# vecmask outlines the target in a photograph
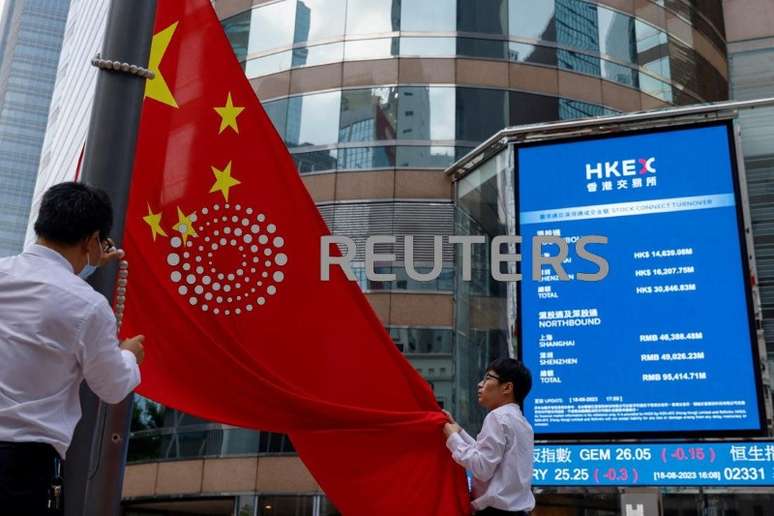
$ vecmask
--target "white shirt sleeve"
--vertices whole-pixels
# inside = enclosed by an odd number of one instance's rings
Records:
[[[92,391],[105,402],[113,404],[121,402],[140,382],[140,372],[134,354],[119,348],[119,342],[116,336],[116,329],[115,318],[106,300],[102,300],[95,304],[93,310],[84,320],[79,339],[80,349],[79,360],[84,377]]]
[[[506,440],[503,428],[493,413],[489,414],[485,419],[480,433],[475,441],[466,433],[462,437],[459,432],[452,434],[447,440],[446,445],[452,453],[453,460],[473,473],[474,478],[483,481],[487,481],[491,479],[503,458],[506,446]]]

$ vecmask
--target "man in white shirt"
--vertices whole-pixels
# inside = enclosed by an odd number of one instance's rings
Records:
[[[500,358],[490,364],[483,379],[478,385],[478,402],[490,411],[484,420],[481,431],[475,440],[462,429],[447,412],[450,422],[444,425],[444,432],[447,437],[446,445],[452,453],[453,459],[472,473],[473,479],[472,506],[477,516],[490,516],[503,515],[526,516],[536,505],[531,489],[533,466],[534,433],[530,425],[524,417],[520,408],[532,385],[531,374],[522,363],[510,358]]]
[[[140,382],[139,364],[143,358],[142,335],[118,343],[115,317],[106,299],[84,281],[85,277],[107,261],[121,257],[124,252],[114,249],[108,237],[113,218],[111,201],[104,192],[80,183],[63,183],[51,187],[44,195],[35,227],[37,242],[19,255],[0,259],[0,513],[36,515],[45,513],[56,460],[64,457],[81,414],[79,387],[83,379],[100,398],[109,403],[121,402]]]

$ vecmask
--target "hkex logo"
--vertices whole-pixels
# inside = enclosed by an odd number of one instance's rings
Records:
[[[654,157],[645,158],[598,162],[594,166],[590,163],[586,163],[586,180],[588,181],[626,176],[645,175],[649,173],[655,174],[656,170],[654,165],[656,158]],[[640,166],[638,171],[637,162]]]

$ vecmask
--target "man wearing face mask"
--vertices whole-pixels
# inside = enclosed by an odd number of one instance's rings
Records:
[[[20,255],[0,259],[0,509],[3,514],[45,514],[49,489],[53,478],[55,461],[65,455],[80,416],[79,387],[83,379],[104,402],[119,403],[140,383],[139,363],[143,360],[143,335],[118,343],[115,317],[105,298],[83,280],[99,266],[123,256],[123,252],[114,248],[108,236],[113,220],[111,201],[103,191],[73,182],[54,185],[44,195],[35,227],[37,241]]]

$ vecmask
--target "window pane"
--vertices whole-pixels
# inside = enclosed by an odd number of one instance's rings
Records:
[[[291,154],[296,164],[297,169],[301,174],[331,170],[335,170],[337,163],[337,152],[334,148],[330,150],[325,150],[302,153]]]
[[[509,92],[509,125],[516,125],[543,122],[558,120],[558,98],[556,97],[517,92]]]
[[[289,0],[282,1],[253,9],[251,18],[248,53],[264,52],[271,49],[291,46],[293,40],[293,23],[278,23],[277,20],[293,20],[295,16],[295,1]]]
[[[346,30],[347,34],[368,34],[398,31],[400,28],[399,22],[400,10],[400,0],[349,0],[348,3],[346,17]]]
[[[263,57],[251,59],[246,62],[245,72],[247,77],[251,78],[273,74],[290,69],[291,61],[291,51],[285,51]]]
[[[384,140],[392,140],[396,138],[397,97],[397,89],[385,87],[363,90],[348,90],[342,92],[341,111],[339,138],[340,142]]]
[[[604,60],[601,61],[602,69],[602,76],[606,79],[633,87],[638,87],[638,72],[631,68]]]
[[[408,32],[412,31],[443,32],[454,32],[456,29],[456,0],[436,0],[429,2],[414,0],[403,0],[401,7],[401,16],[400,25],[401,31]]]
[[[344,34],[344,27],[346,0],[298,0],[296,10],[294,42],[317,41],[324,39],[340,37]],[[284,23],[280,20],[274,23]]]
[[[382,39],[347,41],[345,44],[345,60],[349,61],[354,60],[361,60],[389,58],[398,54],[399,38],[384,38]]]
[[[456,40],[453,38],[430,38],[402,37],[400,41],[400,55],[403,57],[454,57],[456,54]]]
[[[297,48],[293,50],[292,63],[293,67],[322,65],[332,63],[341,62],[343,58],[343,43],[332,43],[334,44],[320,45],[308,47]]]
[[[457,26],[459,31],[506,35],[508,31],[507,26],[508,21],[507,16],[507,0],[458,0],[457,5]]]
[[[456,98],[456,136],[458,140],[481,142],[507,125],[507,99],[505,91],[479,88],[458,88]]]
[[[513,42],[509,42],[508,53],[509,61],[536,64],[541,64],[551,66],[557,66],[557,52],[555,48],[518,43]]]
[[[377,147],[347,148],[339,149],[338,170],[380,168],[390,168],[395,166],[395,156],[396,152],[395,147]]]
[[[391,337],[401,351],[405,353],[452,353],[452,347],[453,337],[452,330],[440,329],[412,328],[394,328],[389,328],[389,332]],[[444,268],[444,272],[449,271]]]
[[[558,64],[560,68],[596,76],[601,76],[600,65],[600,61],[599,57],[584,54],[561,49],[557,51]]]
[[[598,7],[598,24],[600,53],[607,55],[617,60],[628,63],[635,63],[637,57],[634,23],[634,19],[630,17],[601,7]]]
[[[397,152],[397,166],[402,167],[441,168],[445,168],[455,161],[455,149],[452,147],[442,147],[438,146],[428,147],[419,147],[399,146]]]
[[[568,47],[598,52],[597,6],[578,0],[555,0],[555,13],[557,37],[557,43]]]
[[[671,85],[661,81],[645,73],[640,73],[639,76],[640,89],[644,92],[667,102],[672,102],[673,100]]]
[[[511,36],[520,37],[552,42],[556,40],[556,27],[554,17],[554,0],[509,0],[509,32]]]
[[[338,139],[338,134],[340,103],[341,93],[338,91],[326,93],[294,97],[288,99],[288,116],[286,141],[289,146],[324,145],[336,143]]]
[[[262,103],[263,108],[271,120],[280,137],[284,140],[286,132],[286,125],[287,109],[288,103],[287,99],[283,99],[276,101]]]
[[[454,140],[454,118],[455,92],[454,88],[432,87],[401,87],[399,91],[398,120],[398,139],[423,140]]]
[[[314,496],[267,496],[261,495],[259,498],[259,516],[304,516],[313,514]]]
[[[223,20],[222,25],[225,33],[231,44],[237,58],[240,62],[245,60],[247,54],[249,41],[250,27],[251,11],[246,11]]]
[[[644,68],[669,80],[670,76],[668,53],[668,41],[667,34],[648,24],[638,21],[635,24],[637,59],[637,63]]]
[[[504,59],[506,56],[506,42],[502,41],[482,39],[464,38],[457,39],[457,52],[459,56]]]
[[[559,113],[561,121],[562,120],[601,116],[614,113],[614,111],[606,109],[602,106],[591,104],[585,102],[561,98],[559,101]]]

